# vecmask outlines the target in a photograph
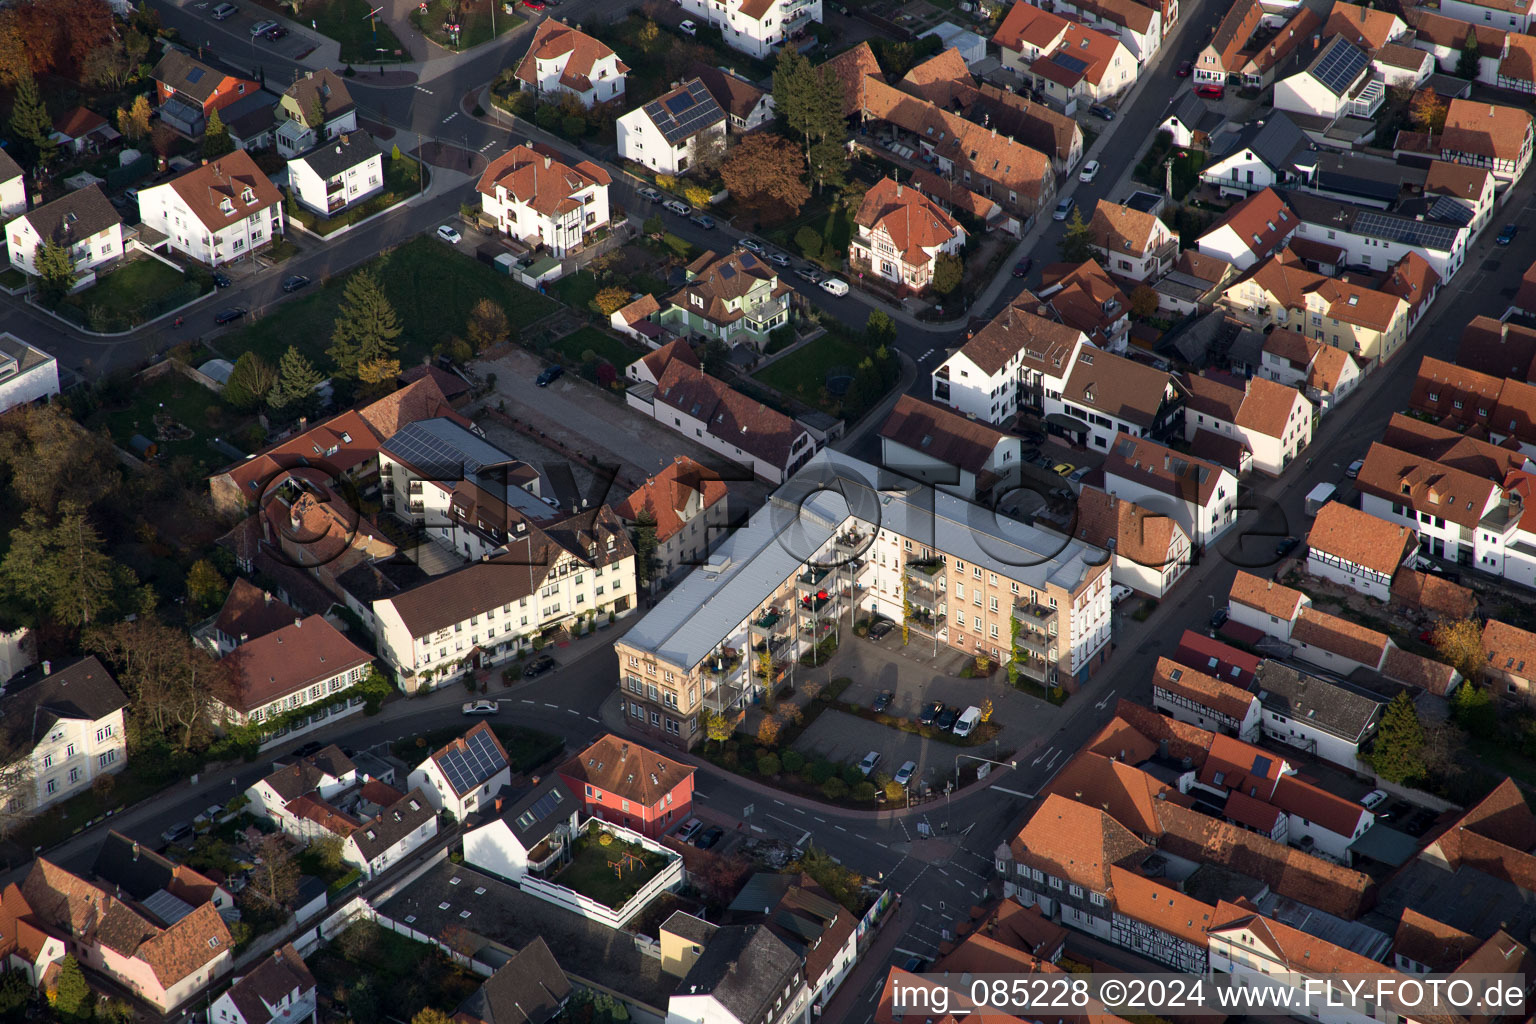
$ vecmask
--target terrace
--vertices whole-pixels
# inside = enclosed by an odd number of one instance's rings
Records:
[[[551,882],[614,909],[619,909],[668,866],[669,862],[666,857],[600,829],[593,829],[572,844],[569,863],[561,870],[550,878]]]
[[[1049,632],[1049,626],[1056,620],[1057,609],[1033,603],[1026,604],[1022,603],[1015,605],[1013,612],[1014,618],[1026,626],[1044,632]]]

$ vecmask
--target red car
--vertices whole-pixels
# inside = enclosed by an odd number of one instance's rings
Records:
[[[1224,98],[1224,86],[1217,84],[1207,83],[1203,83],[1195,86],[1194,91],[1198,96],[1213,99],[1220,99]]]
[[[523,6],[534,11],[542,11],[546,9],[546,3],[542,0],[521,0]]]
[[[1177,77],[1189,77],[1192,73],[1193,65],[1191,61],[1186,60],[1179,63],[1176,72]]]

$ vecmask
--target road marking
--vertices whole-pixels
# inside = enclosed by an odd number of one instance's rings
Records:
[[[785,806],[784,802],[774,798],[773,802],[780,806]]]
[[[839,831],[847,832],[847,829],[840,825],[835,825],[834,828]]]
[[[934,912],[934,908],[927,904],[921,904],[922,909],[932,912]]]
[[[457,112],[453,112],[443,118],[440,123],[445,124],[447,123],[457,116],[458,116]]]
[[[417,90],[429,95],[433,95],[433,90],[427,88],[418,84],[413,87]]]
[[[588,715],[590,716],[586,716],[588,720],[601,725],[601,722],[598,718]]]
[[[497,145],[496,141],[492,140],[480,148],[480,152],[485,152],[491,148]]]
[[[579,715],[579,712],[575,709],[569,709],[565,709],[570,713],[574,715]]]
[[[1117,691],[1113,688],[1109,693],[1105,695],[1103,699],[1096,703],[1095,708],[1102,711],[1107,705],[1110,699]]]
[[[951,877],[945,869],[941,868],[937,868],[936,870],[947,878]]]
[[[815,820],[819,822],[826,823],[826,819],[815,815]]]
[[[1032,767],[1038,766],[1055,748],[1054,746],[1048,748],[1035,758],[1031,763]]]
[[[995,785],[989,788],[989,791],[996,792],[1001,792],[1010,795],[1016,796],[1027,799],[1033,799],[1033,795]]]
[[[890,849],[889,844],[881,843],[877,843],[875,844],[884,849]]]
[[[533,704],[536,702],[531,699],[523,699],[522,703],[529,704]]]
[[[1057,759],[1064,755],[1065,751],[1061,750],[1056,752],[1046,764],[1046,768],[1050,769],[1054,767]]]
[[[797,813],[804,815],[808,813],[804,809],[797,807],[792,809]]]
[[[553,703],[545,702],[545,706],[551,708],[559,709],[559,706]]]

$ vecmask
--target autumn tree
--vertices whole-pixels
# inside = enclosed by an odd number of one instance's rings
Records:
[[[702,712],[707,739],[718,744],[723,743],[730,739],[734,732],[734,726],[723,713],[707,708]]]
[[[131,699],[133,711],[142,724],[181,749],[191,749],[208,736],[212,701],[231,699],[232,682],[229,668],[192,642],[186,631],[166,626],[152,614],[86,631],[84,647],[100,656],[113,670],[120,685]]]
[[[605,317],[611,317],[613,313],[621,309],[629,303],[629,292],[623,288],[617,287],[610,287],[600,290],[596,295],[593,301],[599,313]]]
[[[151,132],[151,109],[147,95],[139,94],[129,107],[118,111],[118,130],[131,142],[138,142],[148,137]]]
[[[192,565],[187,574],[187,586],[188,598],[200,609],[206,612],[218,607],[222,604],[229,589],[228,583],[209,559],[200,559]]]
[[[1079,264],[1092,258],[1093,233],[1088,223],[1084,221],[1080,208],[1074,208],[1072,215],[1067,224],[1065,233],[1058,241],[1058,251],[1063,261],[1074,264]]]
[[[209,112],[206,122],[201,147],[202,158],[207,161],[213,161],[234,151],[235,145],[225,124],[217,108]]]
[[[758,743],[765,747],[773,747],[778,744],[782,728],[782,723],[776,715],[765,715],[760,722],[757,734]]]
[[[94,48],[86,55],[82,68],[82,77],[88,83],[102,87],[121,88],[129,79],[136,69],[130,65],[128,58],[119,45],[112,43],[105,43]]]
[[[451,1024],[451,1019],[448,1014],[441,1010],[433,1007],[425,1007],[413,1016],[410,1024]]]
[[[483,352],[489,348],[508,340],[510,336],[510,326],[508,317],[501,305],[489,298],[480,298],[471,309],[466,329],[467,338],[477,352]]]
[[[1144,320],[1156,315],[1160,307],[1160,299],[1158,293],[1152,288],[1144,283],[1133,288],[1129,297],[1130,312],[1133,317],[1139,320]]]
[[[1443,130],[1449,108],[1432,89],[1424,89],[1414,96],[1410,105],[1410,121],[1418,131],[1435,134]]]
[[[84,430],[58,404],[21,406],[0,417],[0,464],[9,470],[11,489],[27,507],[52,512],[68,500],[88,509],[118,489],[120,468],[109,440]]]
[[[1431,632],[1430,642],[1437,652],[1441,660],[1453,666],[1466,680],[1473,681],[1480,679],[1486,666],[1486,654],[1482,638],[1483,629],[1480,623],[1471,619],[1452,620],[1440,619]]]
[[[746,205],[760,209],[773,208],[787,217],[796,215],[809,197],[809,190],[803,180],[803,151],[799,145],[766,133],[756,133],[745,137],[721,166],[721,178],[733,196]]]
[[[349,277],[333,328],[332,341],[328,354],[342,374],[355,376],[360,365],[396,356],[396,341],[403,329],[394,310],[377,279],[370,271],[360,270]]]
[[[285,835],[280,831],[263,835],[254,848],[257,865],[251,875],[251,884],[263,895],[278,905],[287,906],[296,897],[300,872]]]
[[[959,288],[963,280],[964,266],[959,256],[948,253],[941,253],[936,257],[931,286],[934,292],[942,296],[949,296]]]
[[[374,386],[369,390],[376,393],[381,387],[385,390],[392,390],[388,385],[400,376],[400,365],[398,359],[388,358],[379,358],[358,363],[356,370],[356,376],[361,383]]]
[[[55,307],[72,289],[78,277],[68,248],[60,242],[49,239],[36,244],[34,251],[34,265],[37,271],[39,297],[45,306]]]
[[[280,360],[273,386],[268,396],[268,402],[273,409],[294,415],[302,415],[312,410],[316,402],[315,389],[323,382],[323,377],[295,346],[290,345]]]
[[[1424,730],[1412,701],[1405,691],[1398,694],[1388,706],[1374,740],[1373,747],[1365,759],[1384,780],[1397,784],[1411,783],[1424,777],[1425,769],[1423,754],[1425,743]]]
[[[234,408],[244,411],[253,409],[265,403],[277,379],[276,371],[253,351],[247,351],[236,360],[222,393],[223,399]]]

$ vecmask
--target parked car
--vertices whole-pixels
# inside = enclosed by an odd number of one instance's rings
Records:
[[[544,11],[547,5],[543,0],[521,0],[524,7],[533,11]]]
[[[791,265],[791,261],[789,257],[782,253],[770,252],[763,255],[765,260],[783,268],[787,268]]]
[[[212,825],[222,816],[224,809],[222,805],[214,804],[207,808],[193,819],[194,828]]]
[[[1068,219],[1076,205],[1075,197],[1068,196],[1059,201],[1054,210],[1051,218],[1056,221],[1064,221]]]
[[[1300,543],[1299,539],[1293,536],[1288,536],[1277,543],[1275,551],[1278,557],[1285,557],[1298,547]]]
[[[262,36],[271,29],[278,26],[278,22],[271,20],[262,20],[254,24],[250,30],[250,36],[255,37]]]
[[[1225,625],[1228,620],[1229,614],[1227,608],[1218,608],[1211,616],[1209,620],[1209,625],[1212,630],[1218,630]]]
[[[1085,183],[1092,182],[1096,177],[1100,170],[1100,163],[1096,160],[1089,160],[1083,167],[1079,175],[1079,180]]]
[[[221,325],[226,325],[237,321],[246,316],[247,310],[241,307],[232,307],[222,311],[216,315],[215,320],[216,324]]]
[[[1068,479],[1071,483],[1081,485],[1093,471],[1092,467],[1079,467],[1070,474]]]
[[[457,245],[462,239],[461,234],[450,225],[443,225],[438,228],[436,233],[439,238],[452,244]]]
[[[706,214],[697,214],[690,218],[693,223],[706,230],[713,230],[716,225],[714,218]]]
[[[724,835],[724,830],[718,826],[714,826],[703,832],[695,842],[696,847],[703,850],[708,850],[717,845]]]
[[[1195,86],[1194,90],[1195,94],[1204,98],[1220,100],[1224,98],[1224,86],[1219,84],[1209,83],[1203,83]]]
[[[691,842],[703,829],[703,823],[697,816],[687,820],[675,834],[675,838],[682,842]]]
[[[214,20],[221,21],[225,20],[239,12],[237,7],[230,3],[220,3],[212,9],[211,15]]]
[[[284,279],[281,286],[283,291],[286,293],[296,292],[311,283],[311,279],[303,275],[294,275]]]
[[[872,704],[872,710],[878,713],[883,713],[890,707],[894,699],[894,692],[890,690],[882,690],[876,697]]]
[[[1068,463],[1059,463],[1052,466],[1052,470],[1055,474],[1065,477],[1070,476],[1074,471],[1076,467]]]
[[[1015,265],[1013,272],[1013,277],[1018,278],[1026,277],[1032,267],[1032,259],[1026,256]]]
[[[161,839],[168,844],[173,844],[182,841],[193,834],[193,828],[189,824],[181,823],[173,826],[161,834]]]
[[[1364,459],[1357,459],[1350,463],[1345,472],[1345,476],[1350,479],[1356,479],[1363,467]]]
[[[1193,66],[1193,61],[1185,60],[1180,62],[1176,70],[1176,77],[1187,78],[1192,74]]]
[[[1377,789],[1368,793],[1359,800],[1360,805],[1369,810],[1373,810],[1387,800],[1388,795],[1384,790]]]
[[[688,217],[692,214],[693,208],[689,205],[678,200],[670,199],[663,203],[664,208],[680,216]]]
[[[1514,239],[1518,231],[1517,225],[1511,223],[1505,225],[1495,239],[1496,244],[1502,246],[1508,246]]]
[[[659,190],[651,187],[644,187],[638,190],[638,195],[649,202],[654,203],[659,203],[663,201],[665,197]]]
[[[880,752],[872,750],[865,755],[858,765],[859,771],[866,777],[871,775],[881,759]]]
[[[1116,605],[1127,598],[1131,597],[1134,592],[1131,588],[1122,584],[1114,584],[1111,590],[1111,601],[1112,605]]]
[[[934,723],[935,727],[941,730],[948,731],[953,727],[960,716],[960,710],[952,706],[945,706],[936,719]]]
[[[283,25],[275,25],[262,34],[264,38],[274,42],[280,40],[288,35],[288,31]]]
[[[696,37],[697,33],[697,24],[691,20],[684,20],[679,25],[679,32],[690,37]]]
[[[216,286],[221,289],[230,287],[232,283],[231,279],[223,273],[215,270],[211,275],[212,279]]]
[[[893,781],[902,786],[906,786],[914,775],[917,769],[916,763],[912,760],[908,760],[901,765],[893,777]]]
[[[802,265],[792,269],[791,273],[800,278],[812,284],[816,284],[824,278],[824,274],[815,267],[807,265]]]
[[[496,701],[485,699],[481,699],[464,703],[461,710],[464,715],[493,715],[498,713],[499,705]]]
[[[895,623],[889,620],[881,620],[871,625],[867,635],[869,639],[878,641],[890,633],[895,627]]]
[[[759,243],[753,239],[744,237],[737,242],[738,247],[759,255],[763,254],[765,250],[761,243]]]
[[[524,669],[524,678],[532,679],[549,672],[557,666],[553,658],[547,655],[540,655],[532,660]]]
[[[542,371],[535,380],[536,386],[541,388],[546,387],[560,377],[563,373],[563,367],[559,365],[553,365]]]
[[[1108,107],[1102,104],[1095,104],[1090,107],[1090,113],[1099,118],[1106,121],[1113,121],[1116,115],[1114,111]]]
[[[828,278],[820,282],[820,287],[832,295],[841,297],[847,295],[849,291],[849,285],[844,281],[837,278]]]

